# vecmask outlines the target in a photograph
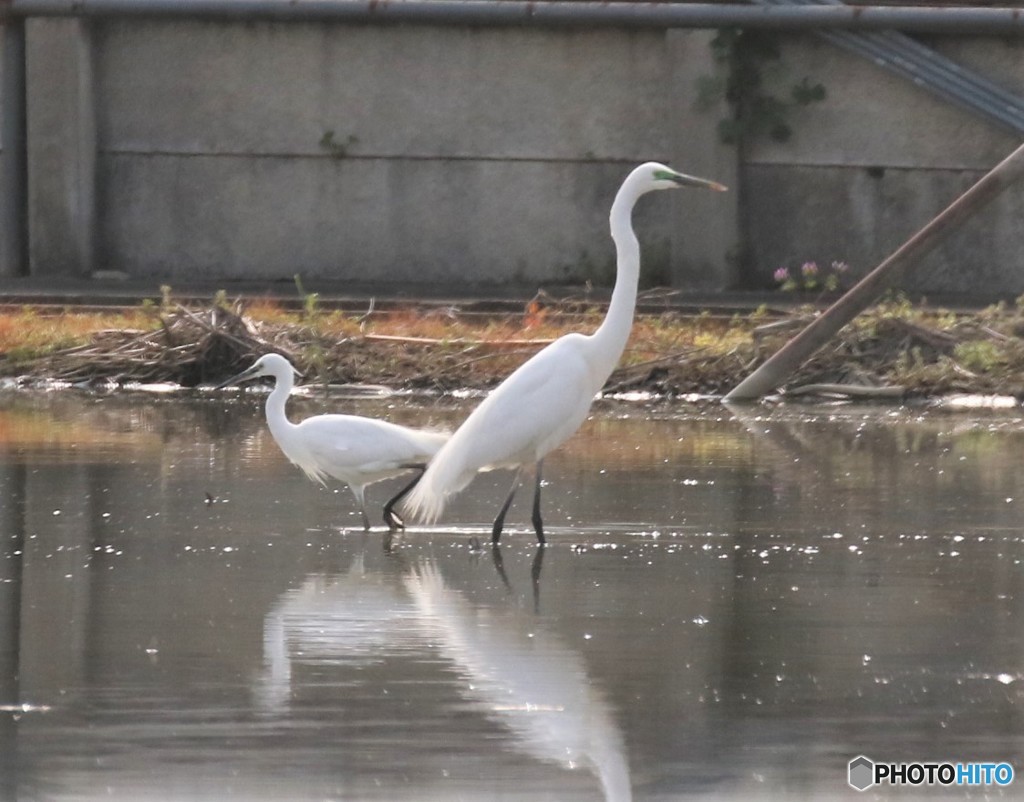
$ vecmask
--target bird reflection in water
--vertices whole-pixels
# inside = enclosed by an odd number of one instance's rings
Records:
[[[292,705],[293,663],[369,668],[389,660],[416,659],[421,666],[435,666],[437,656],[454,667],[456,693],[509,733],[508,748],[539,761],[592,772],[599,782],[605,799],[620,802],[632,799],[629,767],[623,737],[608,701],[590,679],[581,655],[544,627],[536,614],[506,603],[487,605],[470,603],[460,591],[447,587],[435,562],[427,560],[410,567],[389,559],[387,563],[399,571],[369,571],[360,555],[348,571],[333,577],[314,575],[280,598],[264,619],[264,669],[255,686],[256,705],[267,714],[285,715]],[[531,567],[534,610],[539,602],[539,585],[544,549],[539,548]],[[511,588],[498,547],[492,550],[495,568],[509,592]]]
[[[534,613],[540,613],[540,580],[545,550],[542,546],[537,546],[531,568],[531,583],[533,594]],[[504,562],[500,545],[492,542],[491,548],[492,558],[496,571],[507,591],[512,594],[513,589],[504,566]]]
[[[334,575],[310,574],[299,587],[285,592],[263,618],[263,670],[254,687],[257,707],[265,713],[284,714],[289,711],[293,690],[292,683],[293,663],[368,667],[388,659],[396,643],[401,643],[409,634],[410,604],[397,575],[367,569],[364,556],[359,554],[347,572]]]
[[[510,607],[483,607],[469,603],[459,591],[447,588],[435,563],[427,560],[404,575],[404,584],[414,602],[426,636],[435,643],[441,655],[456,666],[461,680],[457,689],[464,698],[479,705],[486,715],[509,731],[513,748],[540,761],[555,762],[567,768],[586,768],[596,775],[607,800],[631,800],[630,776],[623,738],[608,702],[590,680],[580,654],[543,629],[536,617]]]

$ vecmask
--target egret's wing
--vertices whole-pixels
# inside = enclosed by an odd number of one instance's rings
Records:
[[[410,429],[383,421],[358,416],[340,415],[323,415],[308,419],[299,424],[311,454],[322,470],[346,482],[361,482],[374,481],[375,474],[392,474],[409,466],[426,463],[448,438],[445,434]]]
[[[560,340],[554,346],[544,350],[511,375],[479,405],[453,436],[450,451],[462,454],[462,469],[475,471],[492,466],[529,462],[555,448],[576,430],[585,418],[595,395],[586,362],[570,341]]]
[[[406,507],[413,515],[427,521],[437,520],[448,496],[464,488],[480,469],[533,462],[568,438],[584,420],[600,383],[588,364],[581,347],[584,337],[574,334],[559,339],[532,358],[511,375],[479,405],[432,460],[422,479],[407,498]]]

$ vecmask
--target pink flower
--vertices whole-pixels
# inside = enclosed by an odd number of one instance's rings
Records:
[[[773,277],[776,283],[783,283],[789,280],[789,273],[788,268],[784,267],[780,267],[774,271]]]
[[[819,269],[816,263],[812,261],[806,262],[802,265],[801,270],[802,275],[806,277],[812,277],[818,275]]]

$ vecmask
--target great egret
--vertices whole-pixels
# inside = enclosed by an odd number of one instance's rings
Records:
[[[628,802],[632,799],[631,776],[623,734],[609,701],[590,678],[584,657],[543,626],[536,616],[511,607],[472,605],[460,591],[447,588],[436,564],[428,560],[404,575],[405,586],[416,607],[412,617],[419,620],[430,645],[430,654],[451,661],[458,675],[455,687],[460,695],[509,732],[513,748],[541,762],[554,762],[568,768],[583,767],[596,775],[607,802]]]
[[[368,485],[416,470],[421,472],[384,506],[384,521],[390,529],[403,528],[403,523],[393,508],[415,485],[428,461],[448,439],[448,433],[411,429],[381,420],[352,415],[334,414],[318,415],[294,424],[287,419],[285,405],[294,385],[295,368],[280,354],[270,353],[259,358],[250,368],[218,385],[223,387],[263,376],[274,377],[275,385],[266,402],[266,418],[272,436],[286,457],[305,472],[308,477],[325,485],[328,475],[347,484],[358,502],[365,529],[369,530],[370,523],[365,506],[365,489]]]
[[[600,391],[621,356],[630,333],[637,294],[641,251],[632,227],[631,214],[636,201],[649,191],[689,186],[723,191],[727,188],[715,182],[682,174],[661,164],[649,161],[631,171],[617,193],[610,211],[610,226],[617,253],[617,278],[606,317],[594,334],[571,333],[556,340],[523,364],[486,397],[435,456],[403,505],[413,516],[432,523],[440,516],[448,498],[466,486],[481,469],[516,468],[512,487],[492,525],[492,542],[499,542],[504,520],[526,465],[536,465],[532,521],[539,543],[545,543],[540,506],[543,457],[573,434],[584,421],[595,395]]]

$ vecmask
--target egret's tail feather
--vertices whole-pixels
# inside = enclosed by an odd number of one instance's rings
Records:
[[[416,486],[407,496],[400,506],[403,512],[411,519],[428,524],[432,524],[436,522],[442,513],[447,501],[447,494],[438,491],[433,485],[432,480],[428,485],[428,479],[432,479],[429,468]]]
[[[428,524],[435,523],[440,517],[450,497],[465,487],[475,475],[475,471],[466,472],[445,457],[445,450],[443,449],[429,465],[420,480],[401,505],[402,509],[411,519]]]

